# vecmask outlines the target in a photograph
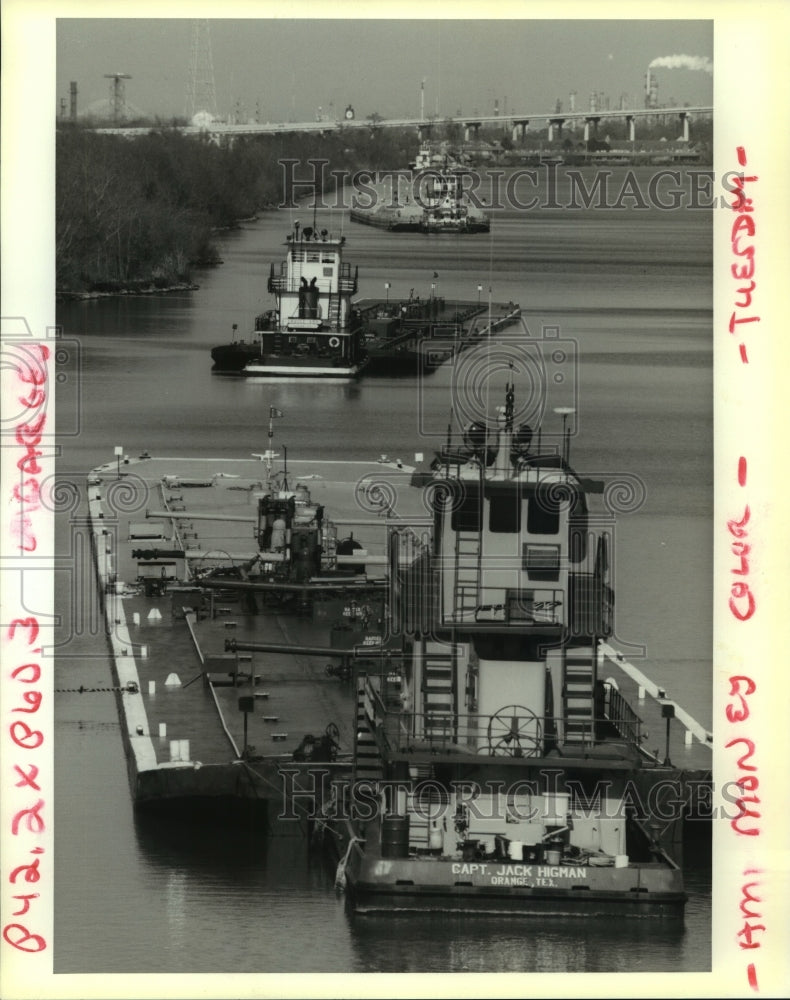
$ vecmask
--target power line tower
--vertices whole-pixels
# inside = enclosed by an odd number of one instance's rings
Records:
[[[112,74],[104,74],[105,78],[111,80],[110,89],[109,105],[111,110],[112,119],[115,124],[126,116],[125,80],[133,78],[128,74],[122,73],[116,73]]]
[[[189,120],[199,111],[208,111],[213,117],[217,116],[215,81],[211,48],[210,31],[208,19],[193,20],[192,26],[190,76],[188,82],[185,115]]]

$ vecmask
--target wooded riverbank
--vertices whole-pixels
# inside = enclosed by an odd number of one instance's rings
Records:
[[[191,267],[219,262],[218,233],[283,202],[285,173],[279,162],[287,158],[307,163],[308,159],[328,159],[333,169],[377,169],[405,163],[416,151],[415,133],[362,131],[280,136],[244,136],[217,145],[206,138],[187,137],[174,129],[157,130],[133,139],[97,133],[77,127],[64,127],[57,132],[56,185],[56,292],[61,299],[97,294],[144,294],[191,287]]]

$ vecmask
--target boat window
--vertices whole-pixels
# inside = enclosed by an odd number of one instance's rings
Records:
[[[521,495],[516,491],[491,495],[490,499],[489,520],[489,530],[494,533],[519,533],[521,526]]]
[[[480,531],[482,527],[482,512],[479,493],[475,491],[466,494],[458,508],[453,511],[451,522],[453,531]]]
[[[560,547],[553,545],[534,545],[526,543],[522,547],[522,558],[523,568],[528,574],[529,580],[536,580],[555,581],[559,579],[560,556]]]
[[[530,534],[556,534],[559,530],[559,502],[543,493],[530,498],[528,505],[527,530]]]

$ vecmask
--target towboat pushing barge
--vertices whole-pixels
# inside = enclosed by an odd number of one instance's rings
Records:
[[[251,339],[235,338],[229,343],[212,348],[213,371],[218,374],[288,378],[300,377],[347,380],[362,374],[428,374],[458,352],[516,321],[521,315],[518,304],[448,300],[434,294],[422,300],[412,291],[408,299],[367,299],[351,301],[358,288],[358,273],[342,260],[346,237],[334,238],[327,231],[296,225],[286,241],[287,254],[277,273],[272,264],[267,287],[275,296],[276,308],[257,316]]]
[[[573,472],[568,460],[568,436],[552,439],[515,424],[512,386],[494,428],[470,424],[459,447],[448,443],[429,469],[382,457],[374,462],[291,461],[276,472],[273,450],[245,459],[119,458],[94,470],[89,481],[93,550],[107,623],[130,785],[136,808],[226,818],[241,809],[263,817],[262,837],[280,820],[294,832],[308,822],[334,849],[340,876],[358,909],[481,909],[485,911],[681,914],[685,898],[680,870],[672,855],[686,813],[657,824],[634,808],[634,798],[653,804],[670,782],[677,800],[691,783],[708,783],[710,737],[663,695],[630,708],[643,679],[607,645],[614,619],[606,528],[594,533],[589,504],[604,484]],[[657,729],[672,712],[686,720],[688,740],[679,743],[677,725],[663,761],[643,749],[644,720]]]
[[[487,232],[491,229],[489,218],[471,199],[466,181],[470,174],[462,165],[451,161],[449,156],[440,157],[437,164],[428,149],[423,147],[411,167],[411,172],[391,172],[375,178],[361,190],[355,193],[350,212],[351,221],[395,232],[447,233],[464,234]]]

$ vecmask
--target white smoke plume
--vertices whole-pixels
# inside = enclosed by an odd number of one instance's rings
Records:
[[[713,70],[713,65],[711,61],[708,57],[691,56],[683,54],[679,54],[655,58],[649,65],[650,69],[658,67],[673,69],[685,69],[702,71],[712,74]]]

